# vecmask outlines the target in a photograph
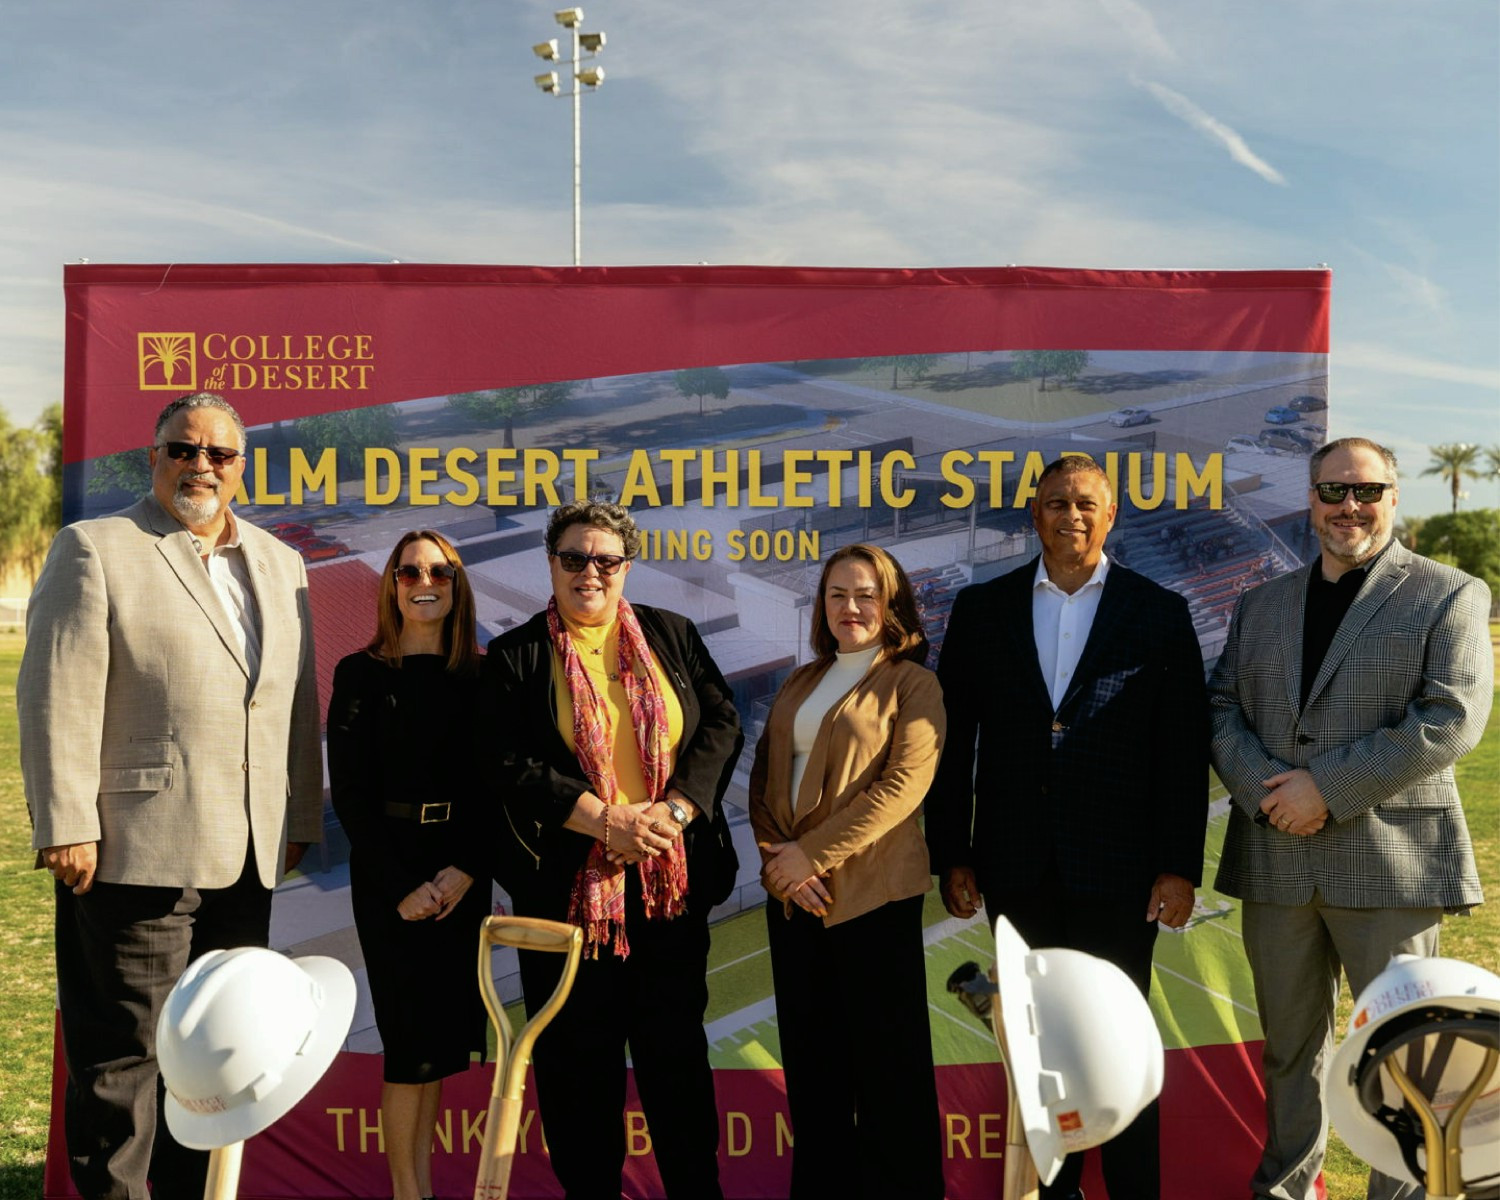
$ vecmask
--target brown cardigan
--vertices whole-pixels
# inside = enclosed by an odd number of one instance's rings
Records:
[[[910,661],[882,658],[824,717],[794,805],[789,793],[792,770],[792,729],[795,715],[831,664],[819,661],[801,667],[788,678],[778,694],[757,746],[750,784],[750,817],[758,844],[796,840],[825,881],[832,899],[824,925],[838,924],[890,902],[924,893],[932,888],[928,852],[918,823],[919,807],[937,769],[946,723],[940,686],[933,672]]]

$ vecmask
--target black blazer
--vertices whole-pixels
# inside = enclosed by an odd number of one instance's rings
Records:
[[[579,796],[591,787],[558,729],[552,670],[552,650],[544,612],[489,643],[482,679],[489,730],[498,764],[499,794],[504,813],[496,878],[511,895],[519,914],[563,919],[573,881],[595,839],[563,827]],[[696,909],[718,889],[712,882],[734,871],[734,852],[719,808],[744,742],[731,691],[692,622],[679,614],[639,604],[632,606],[648,643],[682,704],[683,726],[672,782],[702,811],[686,830],[691,908]]]
[[[926,831],[936,874],[961,865],[974,868],[980,889],[1033,886],[1054,863],[1066,889],[1084,895],[1145,898],[1158,873],[1173,873],[1200,884],[1207,814],[1208,718],[1203,661],[1186,602],[1180,595],[1112,562],[1094,623],[1073,680],[1055,713],[1036,656],[1032,614],[1036,559],[1023,568],[959,592],[951,614],[938,667],[948,718],[948,743],[926,803]]]

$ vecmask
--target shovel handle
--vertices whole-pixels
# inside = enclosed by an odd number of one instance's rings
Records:
[[[488,945],[502,945],[516,948],[567,953],[580,932],[575,926],[566,923],[537,918],[514,916],[490,916],[485,919],[482,927],[483,935]]]

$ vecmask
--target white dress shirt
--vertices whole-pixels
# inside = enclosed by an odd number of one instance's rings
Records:
[[[230,539],[212,547],[202,559],[210,580],[227,616],[247,665],[250,684],[254,685],[258,677],[261,650],[259,612],[245,554],[242,547],[237,521],[229,514]],[[195,544],[202,555],[202,542],[195,538]]]
[[[1033,629],[1039,664],[1054,710],[1058,708],[1077,667],[1097,612],[1109,566],[1109,559],[1103,554],[1088,581],[1074,593],[1070,595],[1052,583],[1047,573],[1044,559],[1039,559],[1032,595]]]

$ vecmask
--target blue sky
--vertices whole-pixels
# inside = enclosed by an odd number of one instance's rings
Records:
[[[1370,435],[1395,447],[1404,464],[1403,507],[1416,514],[1447,509],[1442,484],[1415,476],[1438,441],[1500,442],[1500,17],[1492,0],[948,0],[758,0],[753,4],[594,0],[583,27],[607,32],[605,87],[584,101],[584,262],[615,264],[691,262],[878,266],[1003,265],[1256,268],[1330,265],[1335,271],[1331,433]],[[522,0],[201,0],[139,3],[0,0],[0,405],[22,422],[61,396],[64,262],[355,261],[566,263],[571,255],[569,103],[537,92],[531,44],[561,34],[551,4]],[[1500,505],[1500,483],[1471,484],[1468,506]]]

